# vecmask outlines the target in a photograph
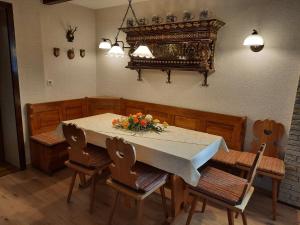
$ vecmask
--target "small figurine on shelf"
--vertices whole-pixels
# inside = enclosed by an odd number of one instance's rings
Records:
[[[152,18],[152,23],[155,25],[161,24],[163,22],[163,18],[156,15],[155,14]]]
[[[128,18],[127,21],[127,27],[133,27],[134,25],[134,19],[132,18]]]
[[[145,26],[147,23],[148,22],[146,18],[144,17],[143,17],[139,19],[138,22],[139,24],[137,25],[141,26]]]
[[[183,13],[183,21],[191,21],[194,17],[190,11],[185,10]]]
[[[171,13],[168,13],[166,17],[166,22],[169,23],[173,23],[177,21],[177,17]]]
[[[200,12],[199,19],[202,20],[208,19],[209,15],[209,14],[208,10],[203,10]]]

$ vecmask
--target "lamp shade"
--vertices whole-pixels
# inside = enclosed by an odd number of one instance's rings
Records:
[[[155,58],[148,47],[149,46],[144,45],[140,45],[132,54],[133,57],[148,58]]]
[[[248,46],[260,46],[264,45],[264,40],[262,36],[258,35],[257,31],[254,31],[252,34],[245,39],[243,45]]]
[[[99,48],[102,49],[111,49],[111,43],[110,42],[106,40],[102,40],[99,45]]]
[[[125,52],[123,50],[119,45],[118,43],[115,43],[112,48],[108,51],[107,55],[113,57],[123,57],[125,56]]]

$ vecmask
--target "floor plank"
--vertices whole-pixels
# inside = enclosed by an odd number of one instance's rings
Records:
[[[90,215],[88,211],[89,205],[89,189],[78,189],[78,179],[72,198],[71,204],[66,204],[66,196],[69,185],[71,174],[67,169],[61,171],[50,177],[34,169],[28,169],[28,170],[8,175],[0,178],[0,225],[102,225],[107,224],[108,217],[111,207],[112,202],[111,200],[114,196],[115,192],[103,184],[99,183],[97,189],[94,214]],[[300,225],[300,211],[282,204],[278,205],[279,216],[277,222],[271,221],[271,199],[261,194],[256,193],[247,208],[248,224],[255,225]],[[197,213],[193,217],[191,225],[227,225],[227,217],[226,210],[208,204],[205,214]],[[145,225],[158,225],[163,223],[164,217],[159,195],[153,195],[146,201],[144,219]],[[135,214],[135,208],[133,203],[131,208],[124,208],[122,204],[118,205],[114,221],[114,225],[134,225],[133,221]],[[187,213],[182,213],[174,225],[184,225],[187,217]],[[234,221],[236,225],[242,225],[242,219],[240,217]]]

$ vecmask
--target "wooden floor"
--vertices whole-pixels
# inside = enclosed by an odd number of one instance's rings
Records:
[[[76,189],[73,194],[72,204],[66,204],[66,195],[70,179],[70,172],[66,169],[57,173],[51,177],[45,175],[34,169],[28,169],[27,171],[19,172],[0,178],[0,225],[102,225],[106,224],[108,217],[114,192],[103,184],[98,184],[94,214],[90,215],[88,211],[88,189],[80,190]],[[275,222],[271,220],[271,199],[260,194],[256,194],[251,201],[247,209],[248,215],[248,225],[300,225],[300,211],[285,205],[279,204],[278,209],[279,212],[278,221]],[[191,225],[227,225],[226,211],[209,205],[205,214],[198,213],[194,215]],[[159,195],[153,195],[146,202],[146,206],[144,218],[144,225],[157,225],[162,224],[164,218]],[[133,220],[135,213],[134,205],[130,208],[125,208],[119,205],[115,219],[114,225],[134,225]],[[176,225],[184,225],[186,220],[187,214],[183,213],[177,220]],[[241,225],[241,217],[234,221],[237,225]]]
[[[18,169],[10,164],[9,163],[1,162],[0,165],[0,177],[4,176],[8,174],[13,173],[17,171],[18,171]]]

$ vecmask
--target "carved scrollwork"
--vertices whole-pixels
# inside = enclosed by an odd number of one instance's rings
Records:
[[[197,71],[207,75],[209,73],[214,72],[214,57],[215,45],[218,31],[225,23],[216,19],[207,20],[183,22],[168,24],[161,24],[145,26],[122,28],[121,30],[127,34],[126,41],[130,45],[129,56],[134,51],[141,42],[146,43],[155,57],[154,59],[147,59],[130,57],[130,61],[128,64],[127,68],[134,69],[154,69],[167,70],[177,69],[182,70]]]

